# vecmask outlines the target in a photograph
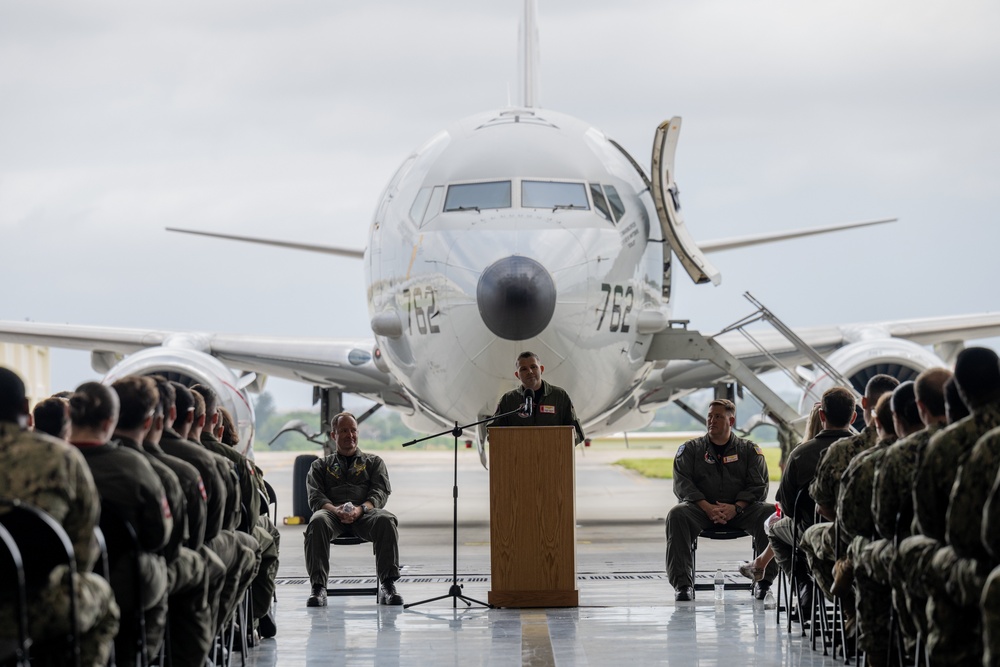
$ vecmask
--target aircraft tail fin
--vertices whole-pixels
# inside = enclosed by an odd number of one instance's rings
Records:
[[[537,0],[524,0],[524,10],[519,29],[519,61],[520,95],[519,104],[524,107],[533,108],[538,106],[538,86],[539,40],[537,18]]]
[[[881,224],[898,221],[898,218],[886,218],[874,220],[847,223],[773,233],[736,237],[699,242],[698,247],[705,253],[716,252],[755,245],[770,243],[808,236],[822,234],[844,230]]]

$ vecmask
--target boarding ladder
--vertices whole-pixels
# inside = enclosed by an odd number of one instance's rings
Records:
[[[753,313],[724,328],[714,336],[706,336],[697,331],[681,328],[671,328],[656,334],[648,358],[663,360],[703,360],[711,362],[751,392],[768,409],[779,428],[789,429],[800,438],[804,435],[803,423],[795,409],[789,405],[763,382],[754,371],[714,339],[718,336],[736,330],[747,339],[760,354],[767,358],[776,370],[781,370],[800,387],[805,387],[806,383],[802,377],[780,360],[754,337],[747,327],[758,322],[766,322],[781,334],[796,349],[813,364],[827,374],[842,386],[848,387],[859,398],[849,381],[824,359],[822,355],[796,334],[765,306],[748,292],[743,295],[757,308]]]

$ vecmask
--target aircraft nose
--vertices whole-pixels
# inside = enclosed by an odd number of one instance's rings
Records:
[[[556,302],[556,291],[552,277],[540,263],[529,258],[518,256],[512,256],[497,261],[486,269],[480,277],[477,288],[477,302],[481,316],[485,324],[495,335],[508,340],[525,340],[541,333],[549,323],[553,315]]]

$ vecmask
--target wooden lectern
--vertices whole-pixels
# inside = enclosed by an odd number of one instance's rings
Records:
[[[499,607],[570,607],[578,605],[576,568],[574,428],[570,426],[553,427],[494,427],[489,429],[491,550],[492,587],[488,594],[489,604]]]

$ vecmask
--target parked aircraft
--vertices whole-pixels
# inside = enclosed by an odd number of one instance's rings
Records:
[[[498,396],[512,386],[513,361],[519,351],[530,348],[543,356],[547,379],[572,390],[579,416],[590,434],[636,429],[648,423],[657,408],[692,391],[728,380],[727,374],[702,360],[665,362],[650,355],[657,336],[671,327],[676,262],[697,283],[717,283],[721,276],[706,257],[707,253],[816,232],[811,230],[696,243],[683,222],[674,159],[681,123],[678,117],[665,122],[655,134],[653,163],[649,171],[603,132],[574,117],[540,107],[536,98],[532,2],[527,3],[523,98],[519,104],[471,116],[443,130],[409,155],[388,183],[376,209],[364,251],[290,240],[263,242],[362,258],[373,338],[361,340],[259,336],[147,329],[127,329],[0,321],[0,339],[91,350],[93,367],[110,381],[125,374],[159,372],[210,384],[222,393],[245,431],[252,429],[252,408],[246,392],[260,388],[266,376],[294,379],[337,393],[355,393],[400,411],[406,424],[425,433],[475,421],[492,412]],[[856,385],[876,371],[888,370],[905,378],[944,360],[923,346],[1000,334],[1000,315],[980,315],[813,328],[797,332]],[[774,362],[735,336],[723,340],[729,350],[760,371]],[[765,337],[770,352],[780,352],[791,362],[802,361],[780,340]],[[815,391],[828,380],[817,376]]]

